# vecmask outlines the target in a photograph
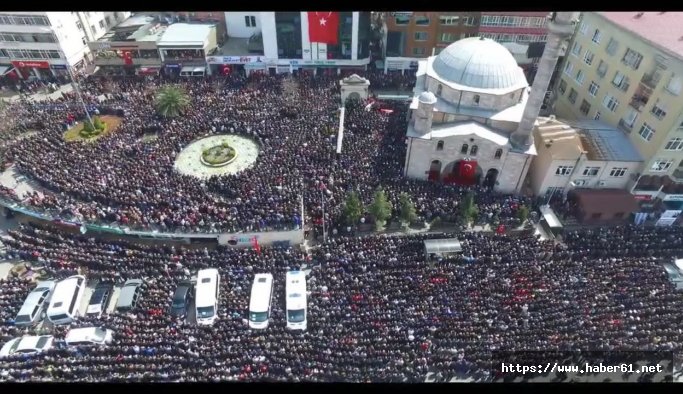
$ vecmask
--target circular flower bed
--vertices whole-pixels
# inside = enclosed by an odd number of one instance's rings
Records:
[[[201,160],[202,164],[213,167],[218,167],[226,165],[232,162],[236,158],[237,154],[236,150],[229,145],[230,144],[224,142],[224,143],[209,148],[203,151],[201,156]]]

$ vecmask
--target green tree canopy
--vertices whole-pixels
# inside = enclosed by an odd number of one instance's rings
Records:
[[[410,223],[414,222],[417,218],[416,210],[414,205],[410,199],[409,195],[404,192],[399,197],[400,210],[400,214],[401,220],[405,223]]]
[[[388,200],[383,188],[378,188],[374,195],[373,201],[369,207],[369,211],[375,220],[376,228],[379,229],[383,226],[387,219],[391,217],[393,208],[392,204]]]
[[[356,225],[360,219],[363,213],[363,206],[361,200],[356,192],[351,192],[347,197],[346,201],[344,205],[343,212],[344,219],[348,225]]]
[[[189,96],[185,90],[178,86],[164,86],[157,91],[154,104],[157,113],[165,117],[176,117],[182,114],[190,104],[190,100]]]
[[[477,206],[474,201],[474,196],[470,191],[463,199],[460,204],[460,213],[462,221],[467,224],[471,224],[477,217],[479,212]]]
[[[526,205],[522,205],[518,208],[517,215],[518,219],[524,224],[528,218],[529,214],[529,209]]]

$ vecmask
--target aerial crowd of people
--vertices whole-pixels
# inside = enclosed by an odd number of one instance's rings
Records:
[[[422,234],[398,237],[338,237],[307,253],[297,248],[240,249],[144,245],[91,239],[88,235],[70,235],[51,228],[27,225],[6,239],[7,258],[18,258],[44,268],[48,277],[58,279],[81,272],[92,286],[98,281],[121,282],[142,277],[146,284],[138,307],[129,314],[113,312],[98,319],[81,317],[69,326],[22,329],[13,326],[13,319],[33,284],[16,278],[0,282],[0,342],[31,333],[53,334],[59,344],[68,328],[93,326],[114,330],[114,342],[108,346],[83,347],[59,346],[35,356],[18,355],[0,361],[0,380],[69,381],[331,381],[360,382],[423,382],[429,373],[442,382],[456,378],[489,381],[500,377],[492,360],[494,351],[582,351],[655,350],[680,352],[682,343],[683,293],[676,292],[660,265],[672,253],[681,253],[681,233],[668,229],[619,229],[602,232],[593,239],[585,232],[568,233],[568,246],[530,236],[516,237],[475,232],[455,235],[462,241],[462,254],[429,260],[425,254],[423,239],[454,236],[450,234]],[[197,326],[193,321],[173,318],[168,312],[175,285],[208,267],[217,268],[221,275],[219,318],[212,327]],[[284,307],[284,277],[287,270],[308,269],[308,329],[303,332],[286,330]],[[272,273],[276,279],[270,326],[264,330],[250,330],[247,324],[250,289],[255,273]],[[656,241],[662,238],[677,238],[668,250],[650,249],[645,255],[637,250],[607,249],[597,257],[590,252],[596,241],[603,244]]]
[[[14,165],[17,171],[42,187],[42,192],[23,196],[25,204],[69,220],[117,225],[135,229],[150,229],[166,232],[209,232],[260,231],[297,228],[302,223],[300,199],[305,198],[305,223],[319,223],[322,216],[321,188],[327,189],[326,216],[328,229],[344,229],[341,216],[343,203],[350,191],[358,191],[364,204],[370,203],[374,190],[382,186],[396,209],[401,192],[407,192],[415,203],[420,219],[430,220],[438,216],[445,220],[457,216],[457,203],[466,190],[455,186],[405,180],[402,175],[405,152],[404,140],[408,111],[404,103],[386,103],[394,112],[366,111],[364,103],[348,103],[345,121],[345,134],[342,153],[336,154],[336,132],[339,120],[339,75],[301,74],[294,78],[295,92],[283,95],[283,81],[289,77],[254,74],[247,77],[237,72],[231,75],[173,81],[183,87],[191,98],[191,106],[182,116],[167,119],[157,115],[153,103],[157,88],[170,82],[164,78],[134,77],[128,78],[90,77],[82,82],[83,97],[91,114],[124,115],[118,130],[92,143],[66,142],[62,134],[77,121],[85,119],[84,109],[72,91],[57,99],[17,102],[7,111],[21,122],[3,137],[7,142],[2,159],[5,166]],[[223,175],[204,180],[181,174],[174,170],[174,158],[191,142],[205,135],[235,133],[254,139],[260,148],[258,159],[252,167],[234,175]],[[482,220],[515,218],[517,209],[524,201],[477,187],[476,194]],[[409,88],[415,80],[407,75],[370,72],[366,75],[376,86]],[[30,130],[37,131],[20,140],[15,136]],[[151,132],[157,139],[141,138]]]

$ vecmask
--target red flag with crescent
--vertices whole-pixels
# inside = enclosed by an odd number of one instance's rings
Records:
[[[331,44],[335,45],[338,44],[339,14],[338,12],[308,12],[309,34],[309,41],[313,42]]]
[[[125,51],[123,56],[125,65],[132,65],[133,63],[132,53],[129,51]]]
[[[472,178],[474,177],[477,164],[476,161],[466,160],[464,160],[460,162],[460,177],[463,178]]]
[[[252,244],[256,253],[260,255],[261,253],[261,247],[256,236],[255,235],[252,239]]]

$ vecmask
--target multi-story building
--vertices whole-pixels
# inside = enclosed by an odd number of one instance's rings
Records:
[[[101,37],[114,25],[128,17],[129,12],[1,12],[0,17],[0,75],[6,75],[20,79],[39,79],[67,74],[67,64],[76,70],[91,62],[92,58],[87,43]]]
[[[262,70],[272,73],[293,72],[299,70],[310,70],[314,72],[322,68],[331,71],[339,72],[343,69],[365,69],[370,62],[371,12],[339,12],[338,44],[312,43],[309,36],[309,12],[226,12],[225,17],[228,39],[215,55],[207,59],[210,65],[230,65],[238,69],[243,68],[248,72],[255,70]]]
[[[385,12],[382,16],[385,37],[384,44],[385,70],[400,70],[404,72],[412,67],[416,69],[418,60],[438,54],[450,44],[461,39],[477,36],[480,16],[479,12]]]
[[[644,159],[642,169],[631,177],[629,186],[637,198],[641,200],[643,209],[660,210],[667,202],[683,200],[683,98],[683,23],[683,13],[669,12],[591,12],[583,14],[580,26],[575,33],[554,90],[556,115],[566,118],[582,118],[599,119],[618,127],[627,134]]]
[[[545,42],[547,38],[547,17],[550,12],[499,12],[489,11],[487,12],[482,12],[478,32],[483,37],[492,39],[500,43],[511,42],[522,44],[526,44],[534,42]]]

